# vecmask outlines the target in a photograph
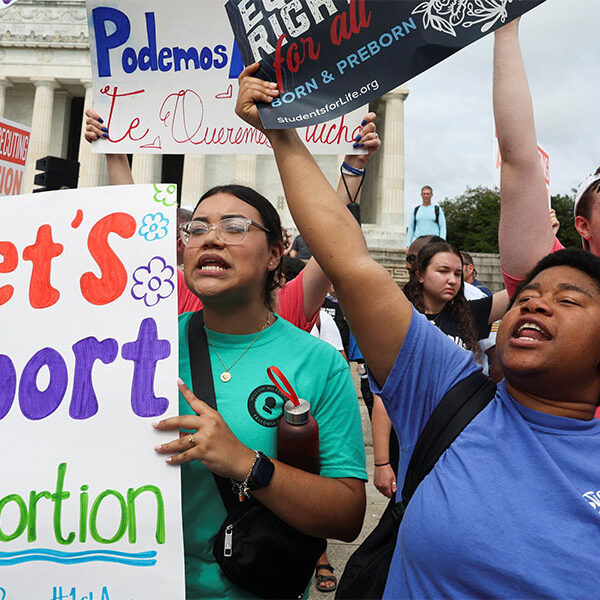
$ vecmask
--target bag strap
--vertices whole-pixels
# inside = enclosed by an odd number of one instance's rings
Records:
[[[417,214],[420,207],[420,205],[418,206],[416,206],[413,213],[413,232],[416,231],[417,219]]]
[[[436,204],[434,207],[435,215],[435,220],[436,224],[438,227],[439,229],[439,217],[440,209],[439,205]]]
[[[418,439],[409,464],[402,492],[402,501],[398,502],[394,508],[393,513],[397,519],[401,517],[414,493],[421,482],[433,468],[441,456],[472,420],[487,406],[494,396],[496,391],[496,384],[480,371],[476,371],[452,387],[444,396],[430,417]]]
[[[187,332],[193,393],[198,397],[202,399],[206,404],[217,411],[216,397],[212,372],[207,338],[204,326],[203,311],[201,310],[194,313],[190,319]],[[231,485],[228,480],[213,473],[214,479],[228,514],[238,503],[231,489]]]

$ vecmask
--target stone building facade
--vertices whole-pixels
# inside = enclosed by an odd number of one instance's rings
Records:
[[[91,152],[90,147],[83,139],[82,111],[93,103],[87,17],[85,0],[20,0],[9,8],[0,11],[0,116],[30,126],[32,130],[27,169],[24,181],[24,192],[29,193],[33,187],[36,159],[48,155],[77,160],[81,163],[79,187],[104,186],[107,180],[104,158]],[[372,104],[371,108],[377,111],[379,132],[384,142],[383,149],[369,165],[363,193],[363,219],[369,247],[400,248],[404,246],[404,103],[409,92],[403,86],[385,95]],[[146,155],[133,155],[132,168],[136,183],[175,182],[181,187],[181,205],[192,206],[202,191],[214,185],[233,181],[255,187],[275,203],[286,226],[293,228],[293,223],[286,207],[273,156],[229,155]],[[337,181],[342,156],[320,156],[316,159],[333,184]]]

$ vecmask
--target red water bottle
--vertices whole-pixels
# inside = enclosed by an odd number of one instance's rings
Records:
[[[290,384],[277,367],[270,367],[267,372],[271,380],[280,391],[289,399],[285,402],[283,414],[279,422],[277,432],[277,455],[279,460],[291,466],[316,474],[320,474],[319,440],[318,424],[310,412],[310,403],[303,399],[299,399]],[[287,390],[284,390],[274,376],[275,375],[280,378]]]

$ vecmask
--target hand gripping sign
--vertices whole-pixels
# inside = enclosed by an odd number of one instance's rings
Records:
[[[316,0],[228,0],[226,7],[245,64],[262,61],[258,77],[279,83],[280,97],[270,105],[259,107],[264,128],[287,128],[314,125],[350,111],[378,97],[438,63],[469,44],[540,4],[544,0]]]

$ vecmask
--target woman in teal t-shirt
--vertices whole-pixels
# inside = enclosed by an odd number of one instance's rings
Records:
[[[309,535],[350,541],[359,534],[365,508],[364,447],[355,391],[346,363],[334,349],[283,320],[272,311],[272,295],[279,284],[283,247],[279,217],[272,204],[251,188],[230,185],[212,189],[201,197],[190,222],[180,225],[181,238],[185,245],[184,270],[187,286],[202,299],[218,412],[210,408],[190,392],[191,382],[187,332],[191,312],[180,315],[180,366],[181,416],[162,421],[156,428],[175,431],[181,428],[195,432],[163,445],[156,451],[172,455],[168,463],[182,466],[182,486],[187,598],[218,597],[246,597],[250,595],[227,580],[212,556],[212,543],[226,513],[211,473],[243,483],[258,461],[263,463],[263,473],[270,471],[269,461],[275,466],[269,481],[259,480],[251,494],[288,524]],[[270,382],[265,369],[272,365],[279,366],[299,396],[309,401],[319,426],[321,471],[319,477],[281,463],[276,460],[276,424],[282,413],[284,397]]]

